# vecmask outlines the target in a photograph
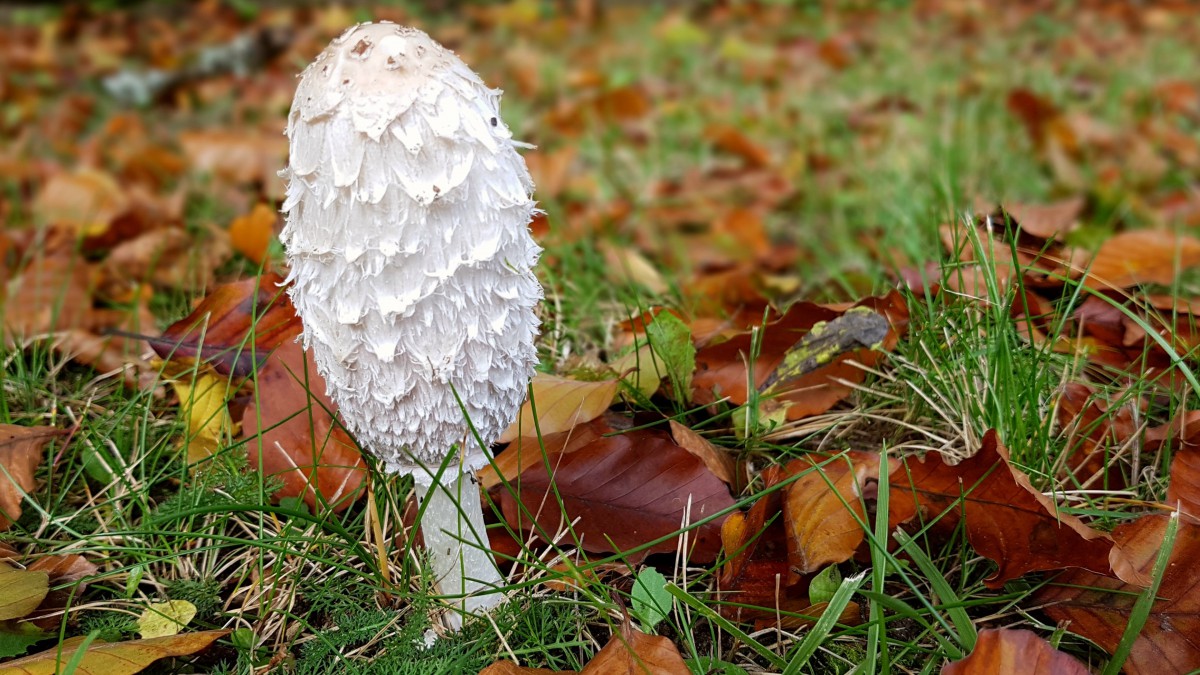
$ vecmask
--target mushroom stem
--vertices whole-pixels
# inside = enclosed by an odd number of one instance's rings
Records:
[[[487,539],[478,484],[470,472],[463,472],[457,465],[446,469],[452,476],[443,475],[442,482],[426,485],[418,481],[415,487],[418,500],[428,502],[420,523],[432,573],[443,595],[457,597],[447,598],[453,609],[444,618],[448,627],[454,630],[460,629],[464,614],[484,611],[499,604],[505,597],[499,590],[503,585],[503,580],[494,562]]]

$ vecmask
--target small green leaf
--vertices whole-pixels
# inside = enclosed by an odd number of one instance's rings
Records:
[[[1,622],[0,627],[0,659],[6,659],[21,656],[35,643],[52,636],[44,632],[29,622]]]
[[[661,359],[673,386],[676,398],[680,401],[685,402],[690,399],[692,377],[696,367],[696,350],[692,340],[690,330],[680,319],[669,312],[664,311],[657,314],[646,328],[646,333],[655,355]]]
[[[634,584],[632,592],[633,610],[645,625],[646,629],[651,629],[665,618],[670,612],[672,608],[672,597],[666,588],[666,580],[663,575],[653,568],[647,567],[640,572]]]
[[[829,565],[812,579],[809,588],[809,600],[812,605],[831,602],[834,594],[842,583],[842,577],[836,565]]]

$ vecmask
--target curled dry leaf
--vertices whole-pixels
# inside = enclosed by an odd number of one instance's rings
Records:
[[[961,660],[946,664],[941,671],[942,675],[1007,675],[1013,673],[1021,673],[1027,675],[1086,675],[1090,672],[1086,666],[1072,656],[1057,650],[1047,641],[1030,630],[1004,629],[986,629],[980,631],[975,648],[969,656]]]
[[[161,358],[187,364],[192,358],[211,365],[219,374],[244,377],[253,372],[257,363],[261,363],[273,349],[299,335],[302,324],[282,287],[283,279],[276,274],[265,274],[257,279],[249,279],[220,286],[210,294],[186,317],[168,327],[161,337],[148,341]]]
[[[1200,643],[1195,639],[1200,633],[1200,547],[1200,525],[1185,519],[1180,522],[1175,543],[1149,616],[1124,665],[1124,671],[1132,675],[1193,672],[1200,667]],[[1043,611],[1056,621],[1069,622],[1067,629],[1094,642],[1111,653],[1116,649],[1128,624],[1135,603],[1144,589],[1111,577],[1080,570],[1071,570],[1057,576],[1034,597],[1036,602],[1045,604]],[[1162,544],[1169,515],[1147,515],[1135,521],[1117,526],[1112,535],[1116,545],[1137,571],[1148,578]]]
[[[570,526],[585,552],[628,552],[733,506],[729,488],[695,455],[677,444],[665,429],[644,428],[618,434],[602,418],[588,425],[594,438],[571,452],[549,453],[552,447],[566,447],[578,429],[544,438],[548,454],[543,462],[531,463],[506,487],[497,488],[503,514],[509,525],[524,532],[536,528],[544,538],[552,539]],[[715,520],[629,555],[629,562],[638,562],[649,554],[675,551],[679,546],[687,546],[683,553],[694,563],[712,562],[720,549],[720,520]]]
[[[528,400],[522,405],[518,418],[497,440],[502,443],[511,442],[519,437],[536,438],[539,432],[544,436],[565,431],[596,419],[609,407],[619,387],[618,380],[582,381],[537,372],[532,381],[532,402]]]
[[[674,420],[670,420],[669,425],[672,437],[679,446],[687,450],[700,459],[710,471],[728,485],[735,486],[743,483],[736,478],[737,465],[729,451],[713,444],[690,428]]]
[[[212,630],[157,638],[111,643],[96,640],[89,644],[73,672],[79,675],[132,675],[141,671],[158,659],[194,654],[206,648],[216,640],[229,634],[230,630]],[[64,667],[75,659],[85,637],[75,637],[67,640],[43,652],[7,662],[3,671],[5,675],[54,675],[63,671]]]
[[[244,437],[250,439],[248,460],[251,467],[283,480],[283,488],[274,494],[274,498],[301,497],[315,513],[330,508],[335,512],[343,511],[362,495],[367,473],[359,448],[333,416],[336,407],[326,394],[326,383],[317,371],[310,352],[306,352],[298,343],[290,342],[276,349],[256,375],[257,390],[253,401],[247,405],[241,421]]]
[[[1030,572],[1078,567],[1106,574],[1113,572],[1108,558],[1114,546],[1110,537],[1087,526],[1077,517],[1061,512],[1055,503],[1032,487],[1027,476],[1010,463],[1007,449],[1000,444],[995,430],[989,430],[975,455],[951,467],[939,456],[928,456],[921,460],[906,460],[903,467],[891,472],[890,528],[909,522],[919,515],[926,522],[939,517],[935,529],[945,531],[964,521],[968,540],[976,551],[998,563],[998,570],[983,582],[990,588],[1000,588],[1008,581]]]
[[[52,440],[64,435],[64,431],[50,427],[26,427],[14,425],[0,424],[0,479],[0,531],[7,530],[20,516],[22,511],[21,504],[26,494],[30,493],[36,486],[34,474],[45,458],[44,447]]]

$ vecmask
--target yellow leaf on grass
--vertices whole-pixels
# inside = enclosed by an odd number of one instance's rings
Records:
[[[140,672],[158,659],[193,654],[204,649],[217,639],[229,634],[230,630],[214,630],[159,638],[112,643],[94,641],[88,645],[74,672],[78,675],[130,675]],[[73,660],[77,651],[86,638],[79,637],[69,639],[56,646],[37,654],[7,662],[0,667],[0,675],[54,675],[63,671],[64,667]]]
[[[643,344],[638,348],[614,360],[609,367],[614,371],[628,384],[647,398],[652,397],[660,388],[662,380],[666,375],[666,369],[661,360],[654,353],[650,344]]]
[[[188,422],[187,451],[187,462],[191,464],[213,455],[231,436],[232,423],[227,407],[228,380],[211,373],[199,373],[192,380],[182,379],[173,381],[172,385],[179,399],[181,408],[185,411]]]
[[[526,401],[521,408],[518,420],[501,435],[499,442],[510,442],[520,437],[536,437],[539,431],[543,436],[568,430],[599,417],[610,405],[619,385],[619,380],[580,381],[539,373],[532,380],[533,403]],[[536,424],[534,412],[536,406]]]
[[[197,610],[194,604],[185,600],[172,600],[164,603],[155,603],[148,606],[143,612],[137,621],[140,636],[147,639],[166,637],[175,635],[194,618]]]
[[[19,619],[27,616],[37,608],[48,593],[48,574],[43,571],[32,571],[20,569],[0,561],[0,621]]]

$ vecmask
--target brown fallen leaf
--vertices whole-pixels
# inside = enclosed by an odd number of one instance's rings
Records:
[[[246,407],[241,421],[244,438],[250,439],[248,461],[251,469],[282,479],[283,487],[272,496],[276,500],[288,497],[302,497],[313,512],[344,511],[362,495],[368,472],[357,445],[333,416],[336,406],[326,394],[326,383],[318,373],[310,352],[305,352],[299,343],[290,342],[277,348],[256,374],[256,396]]]
[[[1200,239],[1164,230],[1139,230],[1120,233],[1106,240],[1086,267],[1085,285],[1091,288],[1126,288],[1141,284],[1171,285],[1182,270],[1200,265]]]
[[[254,371],[256,364],[262,363],[273,349],[299,335],[301,331],[301,322],[281,285],[283,280],[280,276],[269,273],[262,276],[219,286],[211,293],[186,317],[169,326],[162,336],[148,341],[161,358],[187,364],[191,358],[213,366],[219,374],[245,377]]]
[[[7,332],[21,339],[73,328],[90,328],[92,321],[92,269],[88,263],[68,249],[54,247],[34,257],[17,276],[8,281],[5,289],[4,322]]]
[[[1036,237],[1046,240],[1057,238],[1069,233],[1079,226],[1079,218],[1087,202],[1081,195],[1047,204],[1006,203],[1001,208],[1022,231]]]
[[[604,433],[571,452],[548,454],[544,462],[530,463],[507,488],[496,487],[505,521],[520,531],[538,530],[549,540],[573,522],[572,531],[583,549],[590,552],[626,552],[672,534],[685,526],[729,508],[734,503],[727,486],[699,458],[676,443],[664,428],[643,428],[619,434],[601,419],[589,425],[595,434]],[[633,564],[654,553],[671,552],[686,544],[685,555],[695,563],[712,562],[721,548],[719,519],[692,529],[684,537],[672,537],[635,553],[628,553],[628,561]],[[544,438],[547,449],[566,446],[571,431]],[[574,541],[569,533],[564,542]]]
[[[578,674],[583,675],[687,675],[691,673],[676,646],[668,638],[648,635],[634,629],[626,620],[608,642]],[[574,671],[554,671],[546,669],[522,667],[509,660],[498,660],[481,671],[479,675],[573,675]]]
[[[1200,667],[1200,567],[1200,525],[1183,518],[1160,586],[1149,616],[1124,665],[1124,671],[1132,675],[1193,672]],[[1125,631],[1133,606],[1144,589],[1113,578],[1082,570],[1070,570],[1055,577],[1035,595],[1035,602],[1044,603],[1043,611],[1057,622],[1068,622],[1067,630],[1090,640],[1111,653],[1115,650]],[[1169,516],[1154,514],[1117,526],[1112,535],[1117,547],[1139,572],[1149,577],[1162,544]]]
[[[737,475],[737,464],[729,451],[715,445],[688,427],[674,420],[670,420],[669,424],[672,437],[679,446],[687,450],[700,459],[710,471],[728,485],[735,487],[743,483]]]
[[[986,629],[980,631],[976,645],[971,654],[964,659],[946,664],[941,671],[942,675],[1006,675],[1017,673],[1024,675],[1088,675],[1091,671],[1074,657],[1057,650],[1047,641],[1030,630],[1004,629]]]
[[[76,171],[57,173],[50,177],[33,200],[32,214],[36,222],[46,225],[58,225],[65,226],[84,235],[94,235],[106,229],[112,221],[129,207],[129,200],[116,178],[104,171],[90,168],[82,168]]]
[[[1000,444],[994,429],[984,435],[981,448],[971,457],[952,467],[939,456],[927,456],[922,460],[909,459],[890,474],[891,492],[889,527],[893,528],[920,516],[923,523],[939,517],[935,530],[946,531],[964,520],[968,540],[977,552],[997,562],[998,570],[983,582],[990,588],[1000,588],[1008,581],[1030,572],[1078,567],[1105,574],[1113,573],[1108,557],[1114,545],[1110,537],[1087,526],[1077,517],[1061,512],[1055,503],[1032,487],[1027,476],[1010,463],[1007,449]]]
[[[39,557],[25,568],[30,571],[45,572],[48,576],[49,592],[28,619],[30,621],[44,630],[50,630],[60,625],[63,620],[57,613],[68,606],[79,603],[79,599],[87,586],[86,579],[98,573],[100,569],[81,555],[72,554],[68,555],[53,555]]]
[[[132,675],[141,671],[158,659],[194,654],[206,648],[216,640],[229,634],[230,630],[214,630],[192,633],[183,633],[167,637],[111,643],[96,640],[89,644],[73,672],[83,675]],[[40,653],[6,662],[0,672],[4,675],[55,675],[63,671],[65,665],[73,661],[85,637],[74,637],[66,640],[58,645]]]
[[[544,436],[565,431],[598,418],[609,406],[619,387],[619,380],[581,381],[537,372],[530,385],[533,392],[533,402],[527,401],[522,405],[518,418],[499,438],[497,442],[506,443],[521,437],[536,438],[539,432]]]
[[[0,466],[3,470],[0,474],[0,531],[7,530],[20,516],[22,511],[21,504],[26,494],[32,492],[36,485],[34,473],[45,459],[44,447],[52,440],[62,436],[67,432],[51,427],[26,427],[0,423]]]
[[[195,235],[180,228],[168,227],[154,229],[115,246],[104,262],[104,272],[111,283],[121,280],[143,283],[150,283],[159,288],[178,289],[204,289],[211,283],[217,267],[224,263],[232,254],[228,233],[211,227],[200,242]]]
[[[606,414],[599,418],[576,426],[566,431],[551,435],[543,435],[540,439],[535,437],[518,437],[493,458],[492,462],[479,471],[478,477],[483,488],[489,490],[502,483],[515,481],[523,472],[533,466],[544,465],[548,457],[575,452],[600,439],[613,429]]]
[[[862,485],[868,478],[878,478],[879,456],[875,453],[851,451],[825,462],[817,458],[805,458],[791,461],[785,469],[788,475],[804,474],[785,489],[783,512],[788,541],[789,582],[794,583],[802,575],[812,574],[831,564],[837,564],[850,559],[863,541],[866,518],[862,498]]]

